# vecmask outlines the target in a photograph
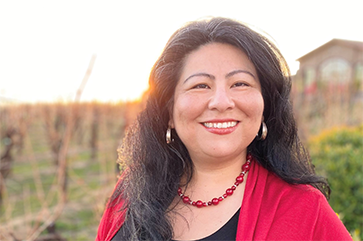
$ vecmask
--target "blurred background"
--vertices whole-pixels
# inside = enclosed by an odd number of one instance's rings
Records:
[[[149,72],[172,33],[187,22],[211,16],[227,17],[241,21],[271,39],[279,48],[289,64],[293,83],[291,96],[301,139],[308,148],[317,172],[327,177],[332,189],[330,203],[353,236],[354,240],[363,240],[363,40],[362,0],[332,1],[247,1],[243,0],[209,1],[62,1],[16,1],[0,1],[0,240],[94,240],[105,203],[115,184],[119,170],[117,159],[117,148],[121,142],[126,128],[131,124],[142,107],[147,93]]]

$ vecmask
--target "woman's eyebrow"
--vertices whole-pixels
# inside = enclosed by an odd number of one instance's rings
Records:
[[[250,71],[246,70],[238,69],[240,70],[235,70],[227,74],[225,77],[228,78],[236,74],[241,73],[245,73],[251,75],[255,80],[256,78]]]
[[[190,78],[201,76],[206,77],[212,80],[216,79],[215,78],[215,76],[207,73],[202,72],[200,73],[193,74],[186,78],[183,83],[187,82]],[[256,78],[250,71],[246,70],[238,69],[240,70],[235,70],[227,74],[225,77],[228,78],[236,74],[241,73],[245,73],[251,75],[255,80]]]
[[[183,83],[184,83],[193,77],[202,76],[209,78],[212,80],[216,79],[215,78],[215,76],[205,73],[201,72],[203,73],[198,73],[190,75],[189,77],[185,79]]]

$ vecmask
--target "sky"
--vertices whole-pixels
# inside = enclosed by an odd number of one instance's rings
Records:
[[[269,36],[275,42],[287,61],[293,75],[298,69],[299,65],[297,59],[334,38],[363,41],[363,20],[362,16],[363,0],[332,1],[316,0],[295,1],[291,0],[267,0],[263,1],[253,0],[220,0],[146,1],[96,1],[88,0],[36,1],[0,0],[0,97],[14,100],[18,102],[40,102],[69,101],[73,100],[84,76],[92,56],[96,56],[92,72],[81,96],[82,101],[116,102],[137,99],[148,87],[148,77],[152,66],[157,59],[170,36],[185,23],[207,17],[228,17],[245,23]]]

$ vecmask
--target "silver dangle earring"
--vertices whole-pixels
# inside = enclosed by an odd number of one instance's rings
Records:
[[[262,141],[266,139],[268,131],[265,122],[263,122],[262,121],[261,126],[260,130],[262,128],[261,132],[261,136],[259,136],[259,133],[260,131],[256,134],[257,140],[261,140]]]
[[[174,140],[171,138],[171,129],[169,126],[166,132],[166,143],[169,144]]]

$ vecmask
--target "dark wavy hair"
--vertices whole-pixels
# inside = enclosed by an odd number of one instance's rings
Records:
[[[164,50],[152,69],[149,80],[150,87],[149,94],[145,109],[140,113],[136,122],[129,130],[119,151],[119,161],[127,166],[126,170],[111,199],[111,205],[122,200],[126,200],[123,208],[127,209],[125,222],[120,230],[128,240],[170,240],[173,235],[172,226],[168,219],[168,214],[174,210],[170,206],[177,193],[181,176],[186,175],[190,179],[193,173],[193,165],[186,148],[173,130],[172,135],[175,141],[168,145],[165,140],[165,135],[172,112],[174,91],[182,71],[186,56],[204,45],[211,43],[220,43],[229,44],[242,50],[255,66],[261,86],[264,103],[264,120],[268,128],[267,138],[263,141],[254,140],[247,149],[263,167],[274,173],[282,179],[291,184],[309,184],[317,188],[328,198],[330,191],[327,182],[323,178],[316,176],[308,154],[299,140],[290,99],[291,80],[289,70],[283,57],[274,44],[265,37],[239,22],[224,18],[213,18],[189,23],[175,32],[168,41]]]

